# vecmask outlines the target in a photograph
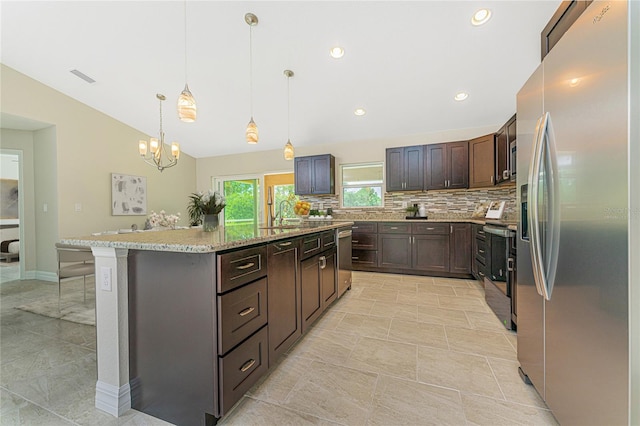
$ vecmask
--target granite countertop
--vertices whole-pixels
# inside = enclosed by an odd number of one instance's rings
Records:
[[[96,247],[104,247],[158,251],[202,253],[214,252],[314,233],[352,225],[354,222],[343,220],[339,221],[308,222],[296,227],[278,228],[266,228],[254,225],[243,225],[221,226],[214,232],[204,232],[199,228],[156,231],[133,232],[120,234],[111,234],[64,238],[59,241],[63,244]]]

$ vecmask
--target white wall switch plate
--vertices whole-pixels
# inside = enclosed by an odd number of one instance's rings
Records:
[[[75,212],[79,212],[82,211],[82,204],[80,203],[75,203]]]
[[[104,291],[112,291],[111,272],[111,268],[109,267],[104,267],[104,266],[100,268],[100,289]]]

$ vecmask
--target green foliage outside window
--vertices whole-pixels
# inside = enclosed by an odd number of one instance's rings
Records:
[[[348,207],[361,207],[382,206],[381,187],[349,187],[343,189],[343,206]]]

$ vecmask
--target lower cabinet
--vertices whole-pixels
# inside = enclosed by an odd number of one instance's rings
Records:
[[[268,287],[269,359],[271,364],[289,349],[302,334],[302,328],[300,298],[301,293],[298,264],[298,259],[300,248],[300,239],[280,241],[268,245],[267,249],[268,267]]]
[[[471,225],[467,223],[427,222],[414,223],[402,222],[381,222],[377,224],[378,233],[376,251],[378,261],[377,266],[362,267],[365,256],[374,250],[355,249],[356,245],[352,245],[354,255],[361,263],[361,270],[399,272],[412,271],[416,273],[430,273],[446,276],[470,275],[472,266]],[[359,237],[358,242],[363,238]],[[356,264],[354,259],[354,269]]]
[[[336,250],[334,246],[333,248],[322,253],[315,255],[300,262],[301,278],[301,298],[302,332],[305,332],[310,325],[320,316],[326,307],[336,299],[337,295],[336,262]]]

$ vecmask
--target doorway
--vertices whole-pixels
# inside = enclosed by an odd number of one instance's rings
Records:
[[[0,222],[0,239],[3,255],[0,261],[0,283],[22,279],[24,268],[24,233],[22,219],[22,214],[24,210],[23,194],[22,157],[22,151],[18,150],[2,149],[0,153],[0,191],[1,195]]]
[[[293,209],[295,193],[294,178],[294,173],[281,173],[279,174],[264,175],[265,188],[266,188],[263,201],[264,209],[264,213],[263,217],[264,223],[268,223],[268,217],[270,211],[273,216],[282,208],[282,218],[291,218],[295,217]],[[272,206],[268,206],[268,201],[269,193],[271,193],[273,202]]]
[[[251,176],[253,177],[236,177],[214,178],[214,188],[226,198],[226,206],[222,212],[221,222],[226,226],[239,225],[239,224],[248,225],[250,224],[257,225],[262,213],[261,202],[261,181],[260,177]]]

